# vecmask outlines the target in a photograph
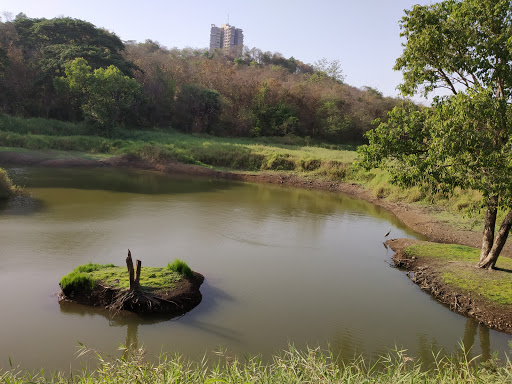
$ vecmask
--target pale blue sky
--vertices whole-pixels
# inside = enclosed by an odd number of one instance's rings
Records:
[[[165,46],[182,48],[186,47],[203,48],[209,45],[210,24],[225,24],[229,15],[230,24],[244,30],[245,46],[280,52],[287,58],[292,56],[307,63],[313,63],[321,58],[340,59],[346,83],[357,87],[371,86],[390,96],[397,95],[396,87],[401,81],[401,73],[392,70],[395,60],[401,53],[402,49],[398,22],[403,15],[403,10],[417,4],[429,4],[435,2],[431,0],[318,0],[311,1],[295,0],[222,0],[169,1],[97,0],[80,1],[72,0],[0,0],[0,12],[9,12],[15,15],[21,11],[33,18],[40,17],[51,18],[59,16],[68,16],[85,20],[116,33],[121,39],[143,41],[148,38],[159,42]]]

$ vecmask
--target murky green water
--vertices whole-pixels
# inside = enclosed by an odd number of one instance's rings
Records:
[[[366,202],[335,194],[261,185],[162,175],[157,173],[102,169],[40,169],[12,168],[8,171],[16,182],[26,186],[36,200],[28,204],[19,201],[0,207],[0,368],[8,368],[9,360],[28,369],[65,369],[85,362],[74,358],[78,341],[98,350],[114,354],[120,344],[135,342],[146,347],[149,359],[163,352],[179,352],[194,359],[220,348],[239,355],[260,353],[267,356],[286,348],[288,344],[330,347],[348,359],[359,353],[374,357],[395,346],[407,348],[410,355],[430,358],[432,348],[455,352],[463,340],[467,347],[474,343],[473,354],[508,351],[509,336],[481,327],[437,303],[411,283],[404,273],[389,266],[392,251],[383,246],[383,236],[392,225],[391,237],[415,237],[413,233],[388,213]],[[164,321],[148,321],[131,314],[110,321],[106,311],[71,304],[59,305],[56,295],[60,278],[78,265],[89,262],[123,264],[127,248],[147,266],[162,266],[176,258],[186,260],[191,267],[205,275],[202,304],[181,318]]]

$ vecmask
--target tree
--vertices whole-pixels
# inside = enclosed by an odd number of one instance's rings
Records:
[[[65,68],[66,77],[58,77],[53,81],[59,93],[66,93],[77,101],[87,119],[92,122],[106,135],[111,135],[114,128],[123,122],[128,110],[140,94],[140,86],[135,79],[126,76],[116,67],[112,65],[107,68],[99,68],[93,71],[84,58],[76,58]]]
[[[181,89],[177,96],[176,105],[175,121],[179,128],[186,132],[199,133],[210,133],[213,126],[218,120],[221,112],[221,106],[220,95],[217,91],[203,88],[194,84],[186,84]]]
[[[410,105],[394,109],[389,115],[389,121],[368,134],[369,145],[360,149],[360,161],[368,168],[384,163],[390,168],[393,182],[406,186],[425,182],[435,189],[450,193],[457,187],[481,191],[482,205],[486,210],[479,267],[493,269],[512,227],[512,120],[512,2],[508,0],[447,0],[433,5],[421,6],[417,5],[406,11],[401,23],[402,35],[407,40],[402,55],[397,59],[395,69],[403,71],[404,81],[400,88],[404,95],[412,95],[418,91],[426,95],[437,89],[448,89],[449,95],[435,98],[431,108],[417,108]],[[507,213],[497,233],[495,234],[497,213],[500,208]]]
[[[340,60],[336,59],[330,61],[326,58],[322,58],[314,63],[314,67],[315,71],[319,72],[326,75],[334,80],[338,82],[343,83],[344,77],[341,67]]]

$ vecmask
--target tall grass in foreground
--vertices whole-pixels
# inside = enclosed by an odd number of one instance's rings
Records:
[[[401,350],[392,351],[371,365],[361,357],[349,363],[340,363],[330,351],[322,351],[318,348],[299,351],[292,346],[279,356],[274,356],[270,363],[263,363],[260,357],[247,358],[243,361],[223,355],[219,355],[219,361],[213,365],[204,359],[199,362],[193,362],[180,356],[163,356],[158,363],[146,363],[143,358],[144,352],[139,349],[118,359],[110,359],[91,351],[97,356],[99,365],[96,370],[73,373],[60,372],[49,375],[44,372],[31,374],[14,369],[0,373],[0,382],[12,384],[27,383],[199,383],[430,383],[512,383],[512,366],[510,362],[500,366],[495,361],[479,365],[463,356],[459,358],[434,356],[435,362],[432,368],[425,370],[421,363],[410,358]],[[89,352],[84,348],[80,354]]]

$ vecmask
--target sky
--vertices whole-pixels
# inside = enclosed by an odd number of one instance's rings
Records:
[[[404,9],[410,9],[416,4],[426,5],[436,1],[430,0],[217,0],[168,0],[124,1],[114,0],[0,0],[0,14],[4,22],[10,13],[12,17],[21,12],[32,18],[51,18],[65,16],[85,20],[115,33],[123,40],[135,40],[139,42],[151,39],[169,48],[208,48],[211,24],[221,25],[227,23],[229,16],[229,23],[244,30],[244,45],[258,48],[264,51],[280,52],[287,58],[292,56],[310,65],[323,58],[340,61],[346,83],[358,87],[369,86],[377,89],[387,96],[400,96],[396,88],[402,81],[402,74],[393,70],[395,59],[401,55],[403,41],[400,37],[399,21],[404,14]],[[414,100],[427,102],[418,96]]]

